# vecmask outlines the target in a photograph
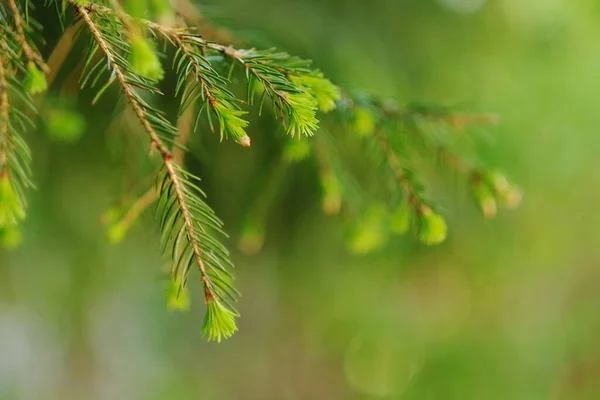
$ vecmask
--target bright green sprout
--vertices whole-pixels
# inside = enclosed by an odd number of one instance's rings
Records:
[[[24,85],[31,94],[36,94],[47,91],[48,86],[47,81],[44,72],[40,69],[37,66],[34,62],[30,61],[27,64],[27,73],[25,77]]]
[[[215,100],[212,106],[214,111],[218,118],[220,126],[220,133],[221,139],[223,139],[225,130],[236,141],[245,147],[250,147],[250,139],[245,130],[249,123],[240,117],[244,116],[248,112],[236,109],[229,103],[225,100]]]
[[[382,204],[374,204],[367,209],[365,213],[361,216],[351,230],[350,235],[349,250],[355,254],[362,255],[370,253],[382,247],[387,243],[388,237],[388,230],[386,225],[388,216],[388,212]]]
[[[485,173],[483,178],[494,191],[506,208],[517,208],[522,199],[522,193],[517,187],[510,183],[504,175],[497,171],[492,171]]]
[[[352,125],[353,129],[359,136],[364,137],[371,135],[374,133],[376,126],[376,122],[375,118],[373,114],[369,109],[361,107],[355,107],[352,121]]]
[[[221,342],[222,339],[226,339],[232,336],[237,330],[235,319],[239,314],[229,309],[213,298],[210,299],[206,301],[207,309],[202,328],[202,335],[208,339],[206,340]]]
[[[447,226],[446,222],[442,216],[435,213],[429,208],[420,209],[419,224],[419,240],[426,245],[436,245],[444,242],[447,236]]]
[[[472,179],[471,186],[472,193],[477,206],[480,210],[484,217],[488,219],[493,219],[497,214],[497,205],[496,200],[492,191],[487,182],[483,180],[478,177]]]
[[[131,39],[131,50],[130,59],[131,69],[134,74],[142,76],[154,81],[162,80],[164,76],[164,71],[155,49],[155,46],[153,42],[140,35],[133,35]]]
[[[316,100],[320,111],[325,112],[330,112],[336,108],[336,102],[340,97],[339,89],[330,81],[324,77],[322,73],[317,71],[310,75],[301,75],[292,77],[293,81],[300,86],[308,89],[311,94]]]
[[[299,135],[312,136],[318,128],[318,121],[316,117],[317,102],[313,96],[307,92],[300,92],[298,93],[287,93],[287,100],[290,107],[288,133],[293,137],[297,134]]]
[[[0,178],[0,228],[10,227],[16,225],[18,221],[24,219],[25,215],[24,209],[5,171]]]
[[[0,244],[3,248],[8,249],[13,249],[17,247],[21,244],[22,240],[22,235],[20,229],[16,226],[7,226],[9,227],[0,228]]]

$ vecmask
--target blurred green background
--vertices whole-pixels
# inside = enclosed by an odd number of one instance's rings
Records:
[[[257,256],[234,253],[238,289],[242,290],[240,332],[222,344],[207,343],[200,336],[203,311],[200,282],[192,290],[192,310],[185,314],[169,312],[164,305],[162,268],[156,231],[148,214],[119,246],[108,244],[98,217],[119,195],[122,166],[105,146],[112,99],[91,110],[88,99],[78,99],[89,120],[85,136],[76,144],[56,143],[35,132],[28,136],[33,148],[38,189],[33,194],[21,248],[0,252],[0,399],[356,399],[473,400],[600,399],[600,214],[594,209],[600,196],[600,170],[597,99],[600,88],[600,7],[596,0],[213,0],[201,4],[214,19],[259,44],[269,43],[313,61],[335,82],[405,102],[414,100],[463,105],[462,109],[493,111],[502,116],[502,123],[493,129],[486,156],[492,164],[502,166],[526,194],[520,210],[501,213],[496,221],[484,221],[461,190],[452,190],[442,199],[451,228],[449,240],[437,248],[423,248],[407,238],[394,238],[382,252],[362,257],[350,256],[345,249],[343,227],[339,220],[321,215],[317,185],[301,165],[287,175],[285,189],[270,214],[265,247]],[[261,177],[257,167],[272,156],[266,140],[282,132],[256,132],[256,149],[247,150],[228,141],[192,163],[197,164],[211,202],[231,233],[228,247],[235,249],[240,221]],[[72,86],[65,71],[59,81]]]

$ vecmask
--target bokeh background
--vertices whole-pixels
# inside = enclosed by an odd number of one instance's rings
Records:
[[[286,175],[281,193],[270,209],[264,251],[250,257],[234,250],[241,222],[264,172],[265,159],[274,159],[271,147],[259,143],[280,132],[256,132],[254,153],[228,142],[193,160],[204,181],[211,203],[226,223],[241,292],[239,333],[222,344],[208,343],[200,336],[203,310],[199,284],[192,291],[192,310],[185,314],[167,311],[163,293],[164,278],[156,230],[147,215],[117,247],[108,243],[98,217],[118,196],[122,162],[105,142],[114,99],[89,109],[89,98],[73,98],[89,120],[85,134],[76,144],[57,143],[36,132],[30,133],[38,188],[33,194],[21,248],[0,252],[0,399],[296,399],[527,400],[548,399],[591,400],[600,398],[600,214],[596,209],[600,193],[598,98],[600,91],[600,7],[595,0],[212,0],[201,3],[206,14],[254,43],[273,45],[312,60],[335,82],[405,102],[419,100],[499,113],[503,122],[492,129],[486,155],[491,164],[500,165],[523,189],[525,198],[519,210],[501,213],[495,221],[484,221],[461,190],[449,191],[442,200],[452,229],[446,244],[426,249],[408,238],[395,238],[379,253],[358,257],[347,254],[342,223],[320,213],[318,185],[301,165]],[[66,88],[74,85],[66,70],[56,80]],[[128,131],[126,126],[116,125],[112,131]]]

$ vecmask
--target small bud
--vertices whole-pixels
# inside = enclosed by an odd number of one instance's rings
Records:
[[[245,135],[236,140],[238,144],[242,145],[244,147],[250,147],[251,145],[251,141],[250,137],[246,134]]]
[[[426,208],[421,211],[419,219],[419,240],[426,245],[434,245],[442,243],[447,238],[447,225],[443,217],[435,213],[430,208]]]
[[[514,208],[518,207],[522,199],[522,193],[517,187],[510,183],[505,176],[497,171],[492,171],[485,174],[484,177],[485,181],[493,188],[498,197],[507,208]]]
[[[484,180],[499,194],[508,190],[510,186],[510,184],[507,179],[504,175],[497,171],[491,171],[484,174]]]
[[[376,203],[368,209],[358,220],[352,228],[350,234],[349,249],[352,253],[361,255],[370,253],[384,246],[388,239],[388,229],[386,225],[387,219],[387,213],[386,208]]]
[[[409,202],[405,202],[398,206],[392,214],[390,218],[390,229],[393,233],[400,234],[404,234],[409,230],[412,213],[412,207]]]
[[[306,88],[315,99],[317,102],[319,110],[326,113],[336,109],[336,102],[340,97],[339,89],[321,73],[318,71],[308,75],[292,76],[291,79],[301,87]]]
[[[516,186],[511,186],[507,192],[501,198],[503,203],[507,208],[512,209],[517,208],[520,204],[522,200],[522,193],[519,188],[515,187]]]
[[[108,228],[106,232],[107,237],[110,243],[115,244],[122,242],[126,235],[129,228],[130,227],[121,222],[116,222],[118,223],[111,224]]]
[[[30,60],[27,64],[27,72],[24,83],[25,88],[32,94],[37,94],[43,92],[47,90],[47,83],[46,78],[43,71],[39,69],[35,63]]]
[[[23,206],[9,180],[8,174],[5,171],[0,174],[0,228],[4,228],[14,226],[19,222],[17,221],[24,219],[25,213]]]
[[[215,341],[219,342],[232,336],[236,331],[238,330],[234,319],[240,315],[229,309],[213,298],[209,298],[206,302],[207,308],[202,328],[202,334],[206,337],[208,341]]]
[[[134,74],[142,76],[154,81],[161,80],[164,76],[164,71],[160,61],[156,53],[154,43],[140,35],[134,35],[131,39],[131,49],[130,60],[131,68]]]
[[[8,249],[13,249],[17,247],[21,244],[22,240],[22,236],[21,232],[19,228],[15,226],[8,226],[10,227],[0,228],[0,244],[3,248]]]
[[[365,108],[358,107],[354,109],[352,125],[354,130],[359,136],[364,137],[371,135],[375,131],[376,125],[375,127],[376,122],[373,113],[369,110]]]
[[[342,203],[342,189],[339,181],[332,171],[325,171],[321,176],[322,197],[321,204],[323,212],[327,215],[335,215],[339,214]]]
[[[485,218],[489,219],[493,219],[497,214],[497,207],[496,200],[492,191],[486,182],[480,179],[476,179],[471,182],[471,187],[474,199],[478,207]]]

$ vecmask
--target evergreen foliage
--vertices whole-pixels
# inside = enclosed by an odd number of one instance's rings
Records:
[[[79,35],[88,41],[87,54],[80,80],[80,87],[95,89],[94,103],[103,95],[113,95],[112,87],[118,88],[148,138],[151,150],[147,157],[155,168],[153,179],[158,183],[139,197],[109,211],[104,217],[110,241],[119,242],[144,209],[155,203],[164,254],[172,266],[172,279],[167,288],[169,309],[188,309],[187,282],[193,268],[199,271],[207,309],[202,330],[207,339],[220,341],[237,331],[235,302],[239,294],[233,285],[232,266],[228,251],[221,241],[225,236],[222,224],[205,199],[199,179],[186,168],[182,155],[189,139],[152,100],[158,96],[174,96],[179,102],[179,118],[193,111],[193,133],[204,120],[223,140],[230,139],[245,147],[251,146],[248,115],[251,106],[270,109],[289,136],[282,150],[281,162],[274,167],[260,202],[250,209],[239,247],[248,252],[260,250],[265,232],[264,222],[273,191],[283,177],[282,172],[305,161],[314,163],[321,186],[323,211],[330,216],[344,212],[350,222],[349,250],[359,254],[371,252],[387,242],[390,234],[406,234],[411,228],[418,240],[428,246],[444,242],[448,228],[439,206],[429,195],[424,181],[431,164],[454,170],[467,181],[477,206],[487,219],[496,216],[498,202],[513,208],[521,200],[519,190],[501,173],[488,167],[469,150],[472,138],[462,131],[468,126],[495,123],[495,116],[480,114],[463,114],[435,107],[416,105],[401,107],[392,102],[338,88],[309,62],[273,49],[243,49],[205,39],[198,29],[186,26],[185,20],[166,0],[130,1],[46,0],[44,7],[57,13],[66,28],[77,26]],[[10,0],[0,3],[0,236],[6,246],[15,246],[20,239],[17,226],[26,213],[26,191],[33,186],[31,178],[31,154],[21,134],[34,126],[35,109],[32,98],[51,88],[51,71],[35,44],[42,45],[41,27],[30,17],[30,8],[43,6],[26,0]],[[45,123],[55,131],[61,126],[69,127],[66,137],[77,138],[86,123],[59,109],[53,109]],[[352,171],[345,163],[345,155],[356,142],[364,153],[364,171]],[[158,87],[168,72],[177,76],[174,93],[162,93]],[[235,95],[236,81],[244,81],[246,99]],[[168,63],[164,54],[173,54]]]

